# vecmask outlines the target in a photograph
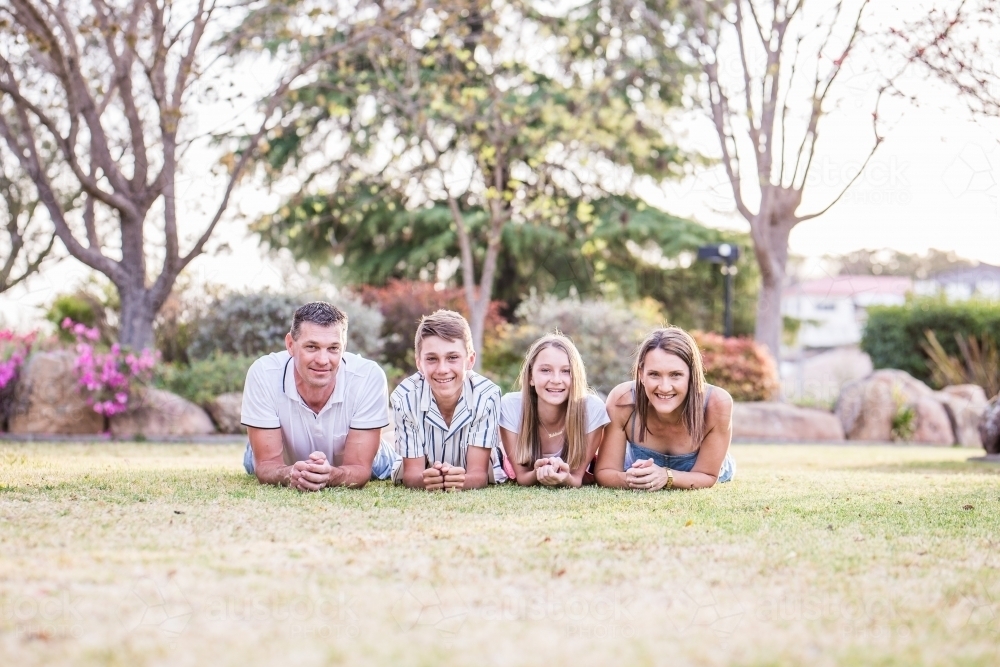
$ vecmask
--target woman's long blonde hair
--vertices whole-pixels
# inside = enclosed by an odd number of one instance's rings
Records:
[[[650,333],[637,349],[633,372],[635,401],[634,413],[639,423],[638,444],[644,441],[647,430],[649,401],[642,383],[642,376],[646,354],[655,348],[679,357],[689,367],[689,381],[687,394],[681,408],[682,420],[694,443],[699,444],[704,437],[705,419],[704,411],[705,379],[702,357],[696,342],[687,332],[678,327],[671,327],[657,329]]]
[[[519,431],[513,458],[521,465],[530,466],[542,456],[542,452],[536,390],[530,383],[532,368],[540,352],[550,346],[563,351],[569,359],[571,374],[568,399],[566,406],[566,461],[572,470],[585,463],[587,445],[586,430],[586,399],[589,392],[584,364],[577,349],[571,340],[557,331],[544,336],[533,343],[523,362],[515,388],[519,388],[522,394],[522,412]]]

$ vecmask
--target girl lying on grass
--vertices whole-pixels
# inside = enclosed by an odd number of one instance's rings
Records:
[[[539,339],[530,348],[521,369],[517,385],[520,391],[509,393],[502,397],[499,423],[501,439],[519,485],[577,486],[594,481],[586,470],[594,458],[609,418],[603,402],[588,389],[584,365],[577,349],[570,339],[560,334],[550,334]]]
[[[633,381],[620,384],[608,395],[607,408],[611,421],[601,445],[596,465],[596,480],[602,486],[651,491],[674,488],[693,489],[710,487],[719,482],[729,482],[735,471],[735,464],[729,453],[732,430],[731,420],[733,404],[732,398],[724,389],[706,384],[700,352],[691,336],[679,327],[654,330],[639,347],[633,369]]]

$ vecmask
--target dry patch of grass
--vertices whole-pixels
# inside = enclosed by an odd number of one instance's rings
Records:
[[[0,649],[6,664],[195,665],[298,664],[508,665],[603,664],[657,665],[942,664],[992,665],[1000,663],[1000,468],[966,463],[973,450],[887,447],[736,446],[737,480],[709,491],[642,494],[590,488],[574,491],[507,487],[447,496],[415,493],[377,482],[360,491],[333,490],[311,495],[260,486],[242,472],[240,446],[5,444],[0,446]]]

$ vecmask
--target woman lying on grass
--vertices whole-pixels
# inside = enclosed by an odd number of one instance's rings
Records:
[[[578,351],[569,338],[559,334],[549,334],[532,344],[521,369],[518,381],[519,391],[502,396],[499,422],[501,439],[519,485],[577,486],[594,481],[587,471],[600,443],[604,427],[610,420],[603,402],[588,389],[584,366]]]
[[[691,336],[676,326],[653,331],[638,348],[633,371],[634,380],[617,386],[608,396],[607,407],[611,421],[601,445],[596,465],[596,480],[602,486],[651,491],[674,488],[693,489],[710,487],[719,482],[729,482],[735,471],[735,464],[728,452],[731,440],[733,400],[724,389],[706,384],[700,352]]]

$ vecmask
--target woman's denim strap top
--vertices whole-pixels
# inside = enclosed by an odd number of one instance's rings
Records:
[[[624,469],[627,470],[638,460],[652,459],[655,465],[679,471],[690,472],[695,466],[700,448],[692,452],[679,455],[669,455],[635,444],[635,430],[636,414],[634,411],[631,420],[631,436],[627,441]],[[722,464],[717,481],[721,483],[730,481],[735,474],[736,466],[731,454],[727,453]],[[708,402],[713,388],[713,385],[706,385],[704,404],[704,409],[707,413]],[[632,393],[635,401],[635,387],[633,386]]]

